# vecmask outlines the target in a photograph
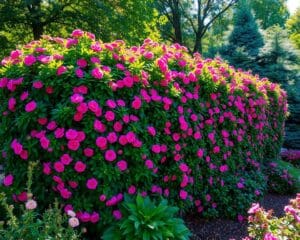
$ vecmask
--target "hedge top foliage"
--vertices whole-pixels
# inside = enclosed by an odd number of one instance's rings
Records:
[[[33,194],[44,202],[53,201],[54,197],[60,196],[67,209],[74,209],[82,222],[108,222],[121,216],[117,205],[122,201],[124,193],[162,195],[182,207],[195,205],[199,211],[211,215],[224,214],[232,216],[243,211],[245,204],[263,191],[259,174],[260,162],[266,157],[279,153],[285,116],[287,111],[286,94],[278,85],[229,66],[220,59],[202,59],[199,54],[189,55],[185,47],[175,44],[169,46],[146,39],[141,46],[128,47],[120,40],[105,44],[95,39],[93,34],[76,29],[68,39],[46,36],[39,41],[34,41],[14,51],[1,62],[0,73],[1,124],[0,133],[1,160],[5,165],[4,189],[13,195],[14,201],[18,202],[26,200],[24,181],[28,161],[39,161],[40,168],[35,177],[36,184],[33,188]],[[240,196],[238,205],[231,200],[233,196]]]

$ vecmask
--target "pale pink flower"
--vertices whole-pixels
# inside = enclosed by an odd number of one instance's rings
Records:
[[[25,204],[26,209],[31,210],[35,209],[37,206],[37,202],[35,200],[29,199],[31,200],[28,200]]]
[[[74,217],[71,217],[68,221],[70,227],[74,228],[78,226],[79,226],[79,222],[78,218]]]

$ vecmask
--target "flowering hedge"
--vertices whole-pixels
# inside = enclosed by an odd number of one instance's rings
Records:
[[[211,216],[222,214],[232,217],[242,213],[254,199],[262,193],[266,183],[260,172],[260,165],[266,157],[272,158],[279,153],[282,140],[284,119],[287,110],[286,95],[278,85],[227,65],[219,59],[202,59],[199,54],[189,55],[185,47],[176,44],[168,46],[146,39],[141,46],[127,47],[123,41],[104,43],[96,40],[93,34],[76,29],[68,39],[46,36],[39,41],[33,41],[17,50],[11,52],[10,56],[2,60],[0,71],[1,126],[0,131],[1,161],[5,166],[4,190],[11,194],[16,202],[26,201],[26,190],[24,180],[28,162],[38,160],[41,166],[36,173],[32,192],[40,202],[51,202],[55,197],[59,197],[66,210],[74,210],[81,222],[107,223],[122,216],[117,206],[122,202],[124,193],[158,196],[162,195],[178,206],[186,208],[195,206],[198,212]]]

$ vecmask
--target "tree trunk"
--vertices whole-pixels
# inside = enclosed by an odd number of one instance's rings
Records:
[[[179,7],[179,0],[173,0],[173,25],[175,33],[175,41],[180,44],[182,44],[183,41],[182,37],[181,20],[181,15]]]
[[[195,43],[193,51],[193,53],[198,52],[202,54],[202,37],[197,34],[196,36]]]
[[[34,38],[34,40],[39,40],[43,34],[44,29],[43,26],[41,22],[35,23],[37,22],[33,22],[32,25],[32,30]]]

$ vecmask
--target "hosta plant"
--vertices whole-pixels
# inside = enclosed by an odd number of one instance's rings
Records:
[[[0,68],[0,144],[1,152],[0,161],[4,166],[5,175],[2,188],[15,204],[26,202],[27,190],[24,184],[27,165],[33,161],[38,161],[32,192],[42,208],[58,198],[66,211],[73,210],[81,224],[88,227],[95,224],[99,228],[116,220],[114,213],[122,203],[125,193],[132,195],[140,194],[167,198],[171,204],[179,207],[183,210],[190,208],[206,216],[222,216],[233,217],[242,214],[264,188],[264,183],[242,175],[252,176],[261,172],[261,163],[267,158],[275,158],[279,153],[283,136],[283,126],[287,110],[286,95],[279,85],[229,66],[220,59],[204,59],[197,53],[191,57],[185,47],[175,44],[169,46],[147,39],[139,46],[128,46],[121,40],[105,43],[95,39],[94,35],[76,29],[68,39],[46,36],[21,47],[2,60]],[[229,198],[223,199],[232,192],[242,201],[242,206],[235,207]]]
[[[118,240],[126,239],[127,240],[134,239],[149,240],[172,239],[185,240],[189,239],[190,233],[188,229],[184,224],[183,220],[176,217],[179,209],[178,208],[169,206],[166,200],[161,200],[157,206],[149,197],[143,197],[139,195],[133,200],[127,197],[122,205],[121,212],[118,213],[122,218],[105,231],[102,240],[109,240],[113,239]]]

